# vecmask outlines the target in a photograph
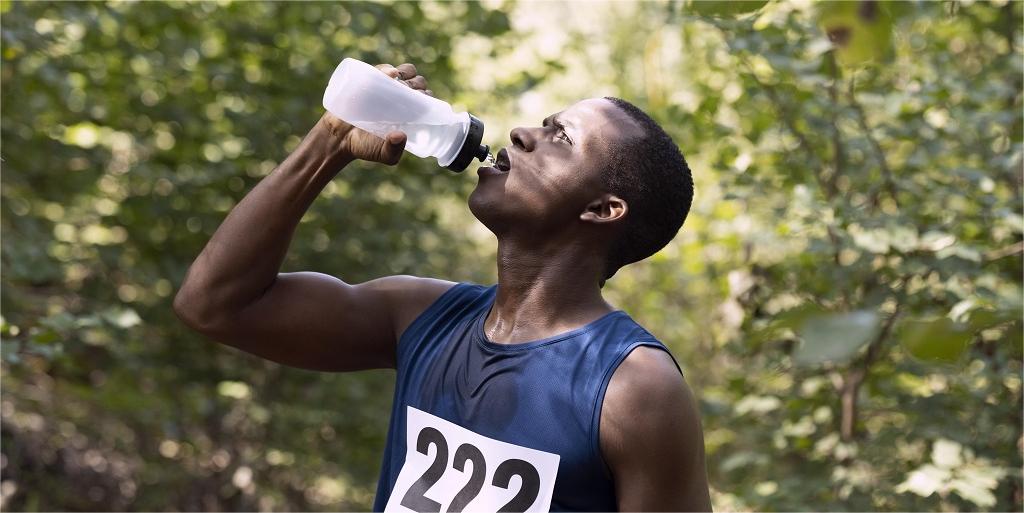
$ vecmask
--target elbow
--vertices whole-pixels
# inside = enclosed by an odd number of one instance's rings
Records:
[[[200,333],[211,334],[215,332],[223,325],[221,316],[216,313],[217,310],[204,301],[202,291],[196,291],[187,286],[183,286],[176,294],[173,301],[173,311],[180,321],[191,329]]]

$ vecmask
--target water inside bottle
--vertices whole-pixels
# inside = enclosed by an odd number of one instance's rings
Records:
[[[436,155],[447,147],[454,140],[461,127],[458,123],[434,123],[414,122],[404,123],[372,121],[357,121],[352,124],[381,137],[385,137],[387,133],[394,131],[404,132],[407,136],[406,149],[411,152],[421,157],[425,157],[429,155]]]

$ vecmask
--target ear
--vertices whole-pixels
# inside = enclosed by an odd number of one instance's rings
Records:
[[[586,210],[580,214],[580,219],[585,222],[606,223],[617,221],[625,217],[628,211],[628,205],[624,200],[612,194],[604,194],[604,195],[588,204]]]

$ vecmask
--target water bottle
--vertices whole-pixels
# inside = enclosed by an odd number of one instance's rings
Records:
[[[435,157],[440,165],[456,172],[461,172],[476,158],[483,161],[489,156],[489,147],[480,144],[485,126],[480,120],[466,112],[455,113],[449,104],[412,88],[367,63],[346,57],[334,71],[324,94],[323,105],[330,113],[352,125],[383,138],[391,131],[402,131],[408,136],[405,150],[421,158]]]

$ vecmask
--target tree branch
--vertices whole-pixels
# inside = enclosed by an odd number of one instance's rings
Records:
[[[1020,253],[1024,253],[1024,241],[1021,241],[1002,248],[991,250],[984,255],[986,261],[993,261],[1008,256]]]
[[[857,102],[854,87],[854,81],[851,79],[848,91],[849,102],[857,115],[858,124],[863,132],[871,147],[882,172],[885,188],[898,209],[899,205],[895,183],[891,169],[887,162],[884,151],[877,139],[873,136],[870,125],[868,124],[865,112],[862,106]],[[873,206],[877,207],[879,203],[878,193],[879,187],[873,190],[871,201]]]
[[[895,322],[900,313],[901,303],[898,302],[892,315],[888,318],[876,337],[869,345],[866,354],[848,370],[844,377],[841,392],[841,414],[840,433],[842,441],[852,441],[856,436],[856,424],[858,416],[858,410],[857,397],[859,388],[865,379],[871,367],[880,357],[883,343],[888,339]]]
[[[838,84],[840,80],[838,66],[835,57],[834,50],[828,52],[832,80],[829,85],[829,91],[832,104],[831,115],[833,154],[833,169],[831,175],[826,183],[828,187],[827,192],[829,198],[834,197],[837,192],[836,185],[838,177],[845,172],[845,150],[838,124],[838,111],[839,107],[838,88]]]
[[[799,146],[805,154],[807,162],[816,164],[818,160],[806,135],[797,128],[794,118],[786,107],[782,99],[774,87],[761,81],[757,76],[752,67],[742,56],[739,60],[744,66],[755,83],[770,97],[771,101],[788,130],[798,139]],[[819,173],[812,173],[824,193],[828,196],[828,190]]]

